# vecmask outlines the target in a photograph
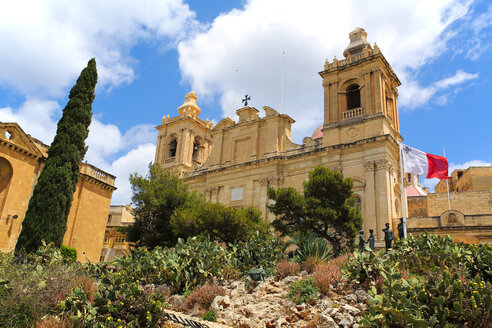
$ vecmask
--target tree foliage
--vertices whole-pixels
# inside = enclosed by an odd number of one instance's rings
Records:
[[[132,174],[130,178],[133,193],[132,198],[132,202],[135,209],[135,223],[123,230],[127,236],[129,241],[135,242],[141,246],[145,246],[152,249],[157,246],[174,246],[177,241],[177,237],[173,232],[170,223],[171,217],[176,210],[182,207],[192,207],[203,201],[200,195],[189,192],[187,186],[182,183],[180,177],[176,172],[163,169],[157,164],[149,164],[149,171],[147,176],[142,176],[136,173]]]
[[[35,251],[40,247],[43,239],[49,243],[53,242],[55,246],[60,247],[67,227],[67,219],[71,206],[73,196],[79,176],[79,166],[85,155],[87,148],[85,144],[92,115],[92,105],[97,78],[97,72],[95,59],[91,59],[86,67],[81,73],[76,83],[70,91],[69,100],[58,123],[56,135],[48,151],[48,155],[44,168],[39,177],[28,206],[26,214],[22,224],[22,230],[16,245],[16,254]]]
[[[157,246],[165,246],[172,247],[176,244],[178,237],[186,239],[198,235],[208,235],[213,240],[229,243],[234,243],[240,241],[246,241],[250,235],[257,231],[264,233],[268,232],[268,225],[263,219],[260,212],[253,208],[234,208],[218,203],[206,202],[202,194],[189,191],[176,172],[163,169],[157,164],[150,164],[149,169],[149,174],[145,177],[133,173],[130,179],[133,192],[132,202],[135,207],[136,220],[134,224],[124,229],[130,241],[136,242],[138,245],[153,248]]]
[[[331,243],[335,254],[339,253],[342,248],[349,246],[356,236],[362,225],[362,218],[359,209],[354,206],[355,198],[352,192],[353,184],[351,178],[344,178],[340,172],[330,170],[322,166],[319,166],[309,173],[309,179],[303,183],[304,190],[303,194],[291,187],[275,189],[270,187],[267,192],[270,199],[275,201],[274,204],[268,205],[269,210],[278,217],[273,222],[273,226],[284,235],[290,234],[297,231],[311,231]]]
[[[179,237],[184,238],[201,234],[209,235],[213,239],[227,243],[234,243],[240,241],[246,241],[256,230],[263,234],[268,232],[268,224],[263,220],[261,212],[256,209],[251,207],[243,208],[236,208],[217,203],[203,202],[197,206],[178,209],[174,214],[171,220],[171,225],[175,234]]]

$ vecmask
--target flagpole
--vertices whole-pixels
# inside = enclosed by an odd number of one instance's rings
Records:
[[[448,200],[448,209],[451,210],[450,196],[449,191],[449,187],[448,180],[450,179],[446,179],[447,196]],[[445,158],[446,156],[445,151],[445,147],[443,147],[443,154]]]
[[[283,114],[283,108],[284,92],[284,88],[285,70],[285,51],[283,51],[282,66],[282,72],[281,89],[281,96],[280,109],[280,113]]]
[[[237,75],[238,69],[235,69],[234,80],[234,84],[232,104],[232,109],[234,112],[235,108],[235,95],[237,87]]]
[[[407,229],[406,216],[405,195],[406,189],[404,185],[404,178],[402,154],[402,143],[400,140],[399,145],[399,149],[400,165],[401,185],[401,197],[402,211],[402,215],[403,221],[402,219],[403,227],[403,237],[407,239]]]

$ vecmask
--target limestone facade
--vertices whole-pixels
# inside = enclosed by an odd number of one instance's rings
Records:
[[[291,186],[300,189],[309,172],[319,165],[340,171],[354,181],[354,191],[359,201],[364,220],[364,230],[374,229],[379,243],[383,242],[384,234],[381,230],[387,222],[395,229],[401,213],[398,144],[400,140],[397,99],[400,82],[389,64],[377,46],[372,46],[366,41],[367,33],[362,29],[358,28],[349,34],[350,43],[344,53],[345,59],[341,60],[326,61],[320,73],[324,95],[324,122],[312,137],[305,137],[301,144],[294,143],[291,137],[291,125],[295,122],[291,117],[267,106],[263,107],[265,115],[260,117],[258,109],[246,107],[237,110],[238,121],[228,118],[222,119],[216,126],[199,118],[200,109],[196,103],[196,95],[192,92],[186,95],[184,104],[178,108],[178,116],[171,118],[165,116],[158,128],[158,138],[155,161],[165,168],[178,169],[191,189],[203,192],[208,200],[235,206],[254,206],[262,211],[266,219],[273,220],[272,214],[266,210],[267,200],[266,190],[268,186],[282,187]]]
[[[408,197],[408,232],[418,234],[427,231],[437,234],[444,235],[448,234],[456,241],[471,243],[482,242],[492,244],[492,167],[471,167],[465,170],[454,170],[449,181],[449,204],[446,189],[446,180],[441,180],[436,186],[435,193],[430,193],[424,196],[418,196]]]
[[[451,179],[448,179],[449,189],[450,192],[477,191],[488,191],[492,190],[492,167],[470,167],[466,170],[458,169],[453,171],[451,175]],[[442,180],[435,186],[435,192],[437,193],[446,192],[446,180]]]
[[[14,248],[22,227],[22,223],[33,189],[42,170],[47,156],[48,146],[36,139],[25,133],[17,123],[0,123],[0,252],[11,252]],[[109,207],[114,186],[115,177],[87,163],[81,163],[79,180],[77,184],[67,222],[67,230],[63,240],[63,244],[77,249],[78,260],[95,262],[99,261]]]
[[[129,205],[111,205],[109,211],[101,253],[100,262],[108,262],[112,261],[117,257],[128,255],[130,250],[130,245],[126,238],[125,234],[118,230],[118,228],[127,226],[133,224],[135,220],[133,208]]]

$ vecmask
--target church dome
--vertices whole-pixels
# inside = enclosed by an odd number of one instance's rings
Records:
[[[323,131],[322,131],[324,124],[323,124],[316,128],[316,129],[312,135],[311,137],[313,140],[318,139],[323,137]]]

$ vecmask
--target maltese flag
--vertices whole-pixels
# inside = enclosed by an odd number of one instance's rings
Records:
[[[440,179],[449,179],[448,172],[448,162],[446,158],[441,156],[433,155],[408,146],[403,144],[402,144],[404,168],[404,172],[409,173],[421,175],[429,179],[434,177]]]

